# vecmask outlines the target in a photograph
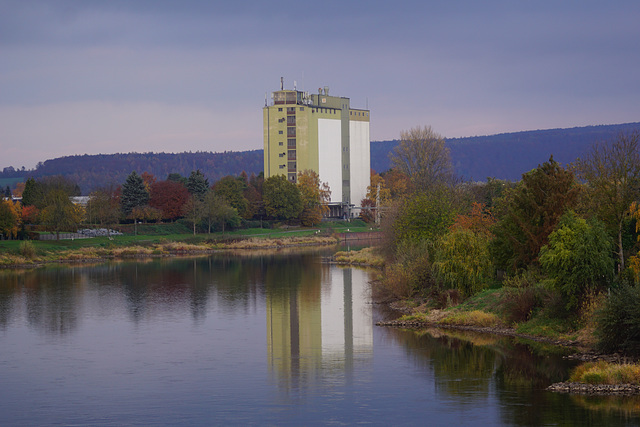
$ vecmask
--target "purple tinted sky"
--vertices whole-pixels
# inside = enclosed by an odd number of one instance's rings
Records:
[[[278,89],[280,76],[285,77],[285,87],[315,92],[319,86],[330,86],[330,94],[349,97],[354,107],[371,109],[371,140],[396,139],[401,130],[427,124],[446,137],[472,136],[515,131],[640,121],[640,1],[618,1],[496,1],[256,1],[74,1],[0,0],[0,167],[34,167],[38,160],[83,153],[211,151],[262,149],[262,110],[265,94]]]

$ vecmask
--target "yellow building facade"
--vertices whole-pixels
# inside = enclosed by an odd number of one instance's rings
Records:
[[[350,108],[350,98],[330,96],[328,87],[320,88],[316,94],[295,90],[285,90],[281,81],[281,90],[273,92],[270,104],[265,100],[263,111],[264,145],[264,170],[265,178],[276,175],[284,175],[292,182],[297,182],[297,173],[307,170],[315,171],[319,176],[321,181],[328,183],[331,191],[331,202],[358,208],[362,199],[366,197],[367,188],[370,184],[370,146],[369,133],[370,111]]]

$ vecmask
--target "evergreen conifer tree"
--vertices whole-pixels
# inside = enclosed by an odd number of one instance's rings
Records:
[[[135,172],[134,170],[127,178],[125,182],[122,186],[121,205],[123,213],[127,216],[130,215],[132,210],[136,207],[147,205],[149,201],[150,196],[145,187],[142,177]]]

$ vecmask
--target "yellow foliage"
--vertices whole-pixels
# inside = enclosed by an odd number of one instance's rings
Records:
[[[20,211],[20,204],[15,204],[9,200],[0,200],[0,233],[7,235],[10,238],[16,238],[19,227],[21,218]]]

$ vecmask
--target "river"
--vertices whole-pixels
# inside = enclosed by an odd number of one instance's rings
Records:
[[[639,425],[640,399],[633,397],[596,398],[555,394],[544,389],[553,382],[566,379],[570,363],[561,357],[568,350],[496,336],[434,330],[411,331],[375,326],[375,322],[390,317],[384,306],[371,303],[370,272],[322,264],[320,251],[228,253],[196,258],[167,258],[77,266],[57,266],[24,271],[0,271],[0,426],[64,425],[504,425]]]

